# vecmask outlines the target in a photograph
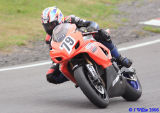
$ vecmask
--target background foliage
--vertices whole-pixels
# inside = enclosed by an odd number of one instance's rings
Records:
[[[96,21],[102,27],[117,27],[117,25],[114,21],[114,18],[112,18],[112,15],[117,14],[119,13],[117,9],[116,8],[116,4],[117,4],[124,0],[0,0],[0,50],[2,50],[7,47],[11,47],[15,45],[19,46],[28,44],[31,41],[40,40],[44,40],[45,34],[41,24],[41,14],[43,9],[50,6],[56,6],[61,9],[64,15],[69,15],[73,14],[80,17],[85,19],[88,20]]]

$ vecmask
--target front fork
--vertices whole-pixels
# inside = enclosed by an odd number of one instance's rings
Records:
[[[79,63],[73,64],[70,62],[70,64],[72,71],[73,71],[81,65],[84,65],[90,74],[94,82],[94,83],[99,84],[103,84],[101,85],[106,86],[104,81],[100,76],[98,72],[96,70],[93,64],[90,60],[86,55],[83,55],[83,57],[85,60],[85,64],[77,64]],[[78,86],[79,85],[75,85],[76,89]]]
[[[92,77],[94,83],[97,84],[103,84],[101,85],[105,86],[105,82],[104,81],[101,77],[97,71],[99,70],[96,71],[96,70],[93,64],[88,58],[89,57],[85,56],[85,61],[86,59],[87,64],[85,65],[88,71]]]

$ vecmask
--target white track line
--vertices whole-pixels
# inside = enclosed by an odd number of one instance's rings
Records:
[[[34,64],[27,65],[14,67],[8,68],[4,68],[0,69],[0,72],[4,71],[13,70],[26,68],[39,66],[51,64],[53,62],[50,61],[46,61],[48,62],[45,62]]]
[[[139,23],[141,24],[149,25],[156,26],[160,26],[160,20],[153,19],[148,21],[142,22]]]
[[[4,71],[13,70],[26,68],[39,66],[51,64],[51,61],[46,61],[48,62],[45,62],[34,64],[27,65],[14,67],[8,68],[4,68],[0,69],[0,72]],[[146,42],[134,45],[131,46],[118,49],[120,51],[125,51],[130,49],[139,48],[137,47],[142,47],[153,44],[158,43],[160,43],[160,39],[157,39],[157,40]]]
[[[141,47],[147,46],[150,45],[157,43],[159,43],[160,41],[160,39],[155,40],[151,41],[138,44],[131,46],[118,49],[119,51],[123,51],[136,48]]]

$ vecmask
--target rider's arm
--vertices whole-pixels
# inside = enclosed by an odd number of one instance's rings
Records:
[[[70,16],[65,17],[65,21],[63,22],[68,23],[72,23],[77,24],[75,25],[79,28],[82,27],[86,27],[90,30],[88,31],[93,30],[98,30],[99,28],[98,24],[95,22],[91,21],[87,21],[78,17],[74,15],[70,15]]]
[[[46,34],[45,40],[46,44],[48,44],[50,51],[52,49],[51,45],[51,41],[52,37],[48,34]]]
[[[97,41],[106,41],[111,42],[110,36],[109,33],[108,33],[104,30],[103,29],[99,29],[99,27],[97,23],[92,21],[87,21],[83,19],[79,19],[81,18],[74,16],[76,15],[72,15],[65,17],[65,21],[63,22],[68,23],[72,23],[77,24],[75,25],[79,28],[82,27],[87,27],[87,31],[89,31],[89,32],[98,30],[98,33],[95,34],[94,37]]]
[[[48,34],[47,33],[45,38],[46,44],[50,44],[51,36]]]

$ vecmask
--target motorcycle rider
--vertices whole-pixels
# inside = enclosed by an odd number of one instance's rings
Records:
[[[99,29],[99,27],[97,23],[92,21],[87,21],[83,19],[80,19],[80,18],[73,15],[68,16],[64,17],[61,11],[55,6],[53,7],[49,7],[43,10],[42,15],[42,24],[47,34],[46,37],[46,43],[50,45],[52,33],[53,29],[58,25],[62,23],[68,23],[77,24],[75,25],[79,28],[82,27],[86,27],[88,31],[98,30],[98,32],[99,33],[95,34],[94,38],[99,42],[106,46],[106,47],[110,49],[112,57],[113,57],[116,59],[117,63],[128,68],[132,65],[132,64],[131,60],[125,57],[122,57],[115,46],[112,42],[110,36],[105,30],[101,29]],[[59,64],[53,63],[53,64],[49,70],[48,71],[46,75],[47,79],[48,82],[56,84],[62,83],[69,80],[59,71]]]

